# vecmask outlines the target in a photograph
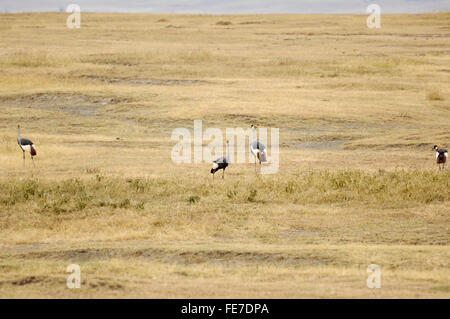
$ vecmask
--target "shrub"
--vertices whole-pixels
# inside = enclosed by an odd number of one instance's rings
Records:
[[[251,188],[250,193],[247,199],[250,202],[254,202],[255,200],[255,198],[257,194],[257,190],[256,189],[252,189]]]
[[[188,201],[190,204],[194,204],[200,201],[200,197],[196,195],[192,195],[194,196],[190,196],[188,199]]]

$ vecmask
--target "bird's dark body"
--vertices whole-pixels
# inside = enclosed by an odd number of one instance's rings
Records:
[[[229,163],[228,165],[226,158],[224,157],[222,157],[214,161],[218,166],[216,168],[212,168],[211,171],[212,175],[213,174],[219,170],[223,169],[224,170],[228,167]]]
[[[22,145],[23,146],[29,146],[30,148],[30,152],[31,156],[35,156],[38,154],[33,146],[33,142],[28,139],[24,138],[20,138],[18,141],[19,147],[20,145],[23,151]]]
[[[438,153],[437,160],[437,164],[445,164],[446,162],[447,156],[446,158],[445,153],[448,151],[446,150],[439,150]]]
[[[25,138],[21,138],[19,142],[18,140],[19,145],[24,145],[22,146],[29,145],[33,145],[33,142]]]

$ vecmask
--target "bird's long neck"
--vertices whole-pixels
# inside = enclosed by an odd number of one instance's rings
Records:
[[[252,129],[252,142],[256,141],[256,130],[253,126]]]
[[[226,159],[228,163],[230,159],[229,147],[229,143],[227,143],[226,146]]]
[[[20,126],[18,129],[18,137],[17,138],[20,143],[21,138],[20,131]]]

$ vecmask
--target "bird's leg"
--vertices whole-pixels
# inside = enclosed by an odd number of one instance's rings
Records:
[[[23,151],[23,165],[25,165],[25,151]]]
[[[34,167],[35,166],[34,159],[32,155],[31,158],[32,161]]]
[[[257,172],[256,163],[256,155],[255,158],[255,174]]]
[[[213,173],[213,181],[214,179],[215,173]]]
[[[224,175],[225,169],[223,171],[222,179],[224,179]]]

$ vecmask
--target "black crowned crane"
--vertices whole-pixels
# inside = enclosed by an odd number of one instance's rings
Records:
[[[434,145],[433,150],[435,150],[436,161],[439,167],[439,169],[444,169],[445,169],[445,165],[448,155],[448,151],[440,146],[441,145]],[[442,164],[442,168],[441,168],[441,164]]]
[[[213,180],[215,174],[218,170],[222,169],[223,171],[222,179],[224,179],[224,175],[225,169],[229,166],[230,162],[229,146],[229,142],[227,139],[226,144],[226,157],[221,157],[213,161],[213,166],[211,170],[211,174],[213,174]]]
[[[20,124],[18,124],[18,135],[17,140],[19,145],[23,152],[23,160],[25,164],[25,152],[29,152],[31,156],[33,163],[34,165],[34,162],[33,157],[37,155],[36,149],[35,146],[32,141],[29,140],[25,138],[22,138],[20,132]]]
[[[265,145],[258,141],[256,137],[256,127],[253,125],[251,125],[252,134],[252,138],[250,144],[250,150],[253,155],[255,159],[255,173],[256,171],[256,164],[258,159],[260,166],[260,170],[261,168],[261,163],[263,162],[267,162],[267,153]]]

